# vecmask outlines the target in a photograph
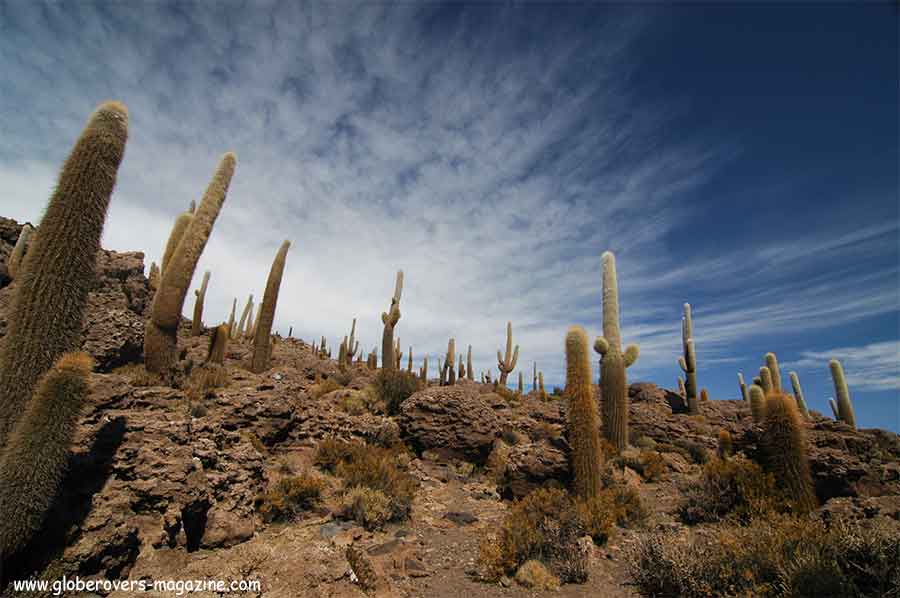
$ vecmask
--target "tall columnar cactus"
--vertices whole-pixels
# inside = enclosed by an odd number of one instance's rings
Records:
[[[222,324],[213,329],[209,344],[207,357],[204,363],[211,363],[220,365],[224,364],[224,360],[227,348],[227,344],[230,334],[229,326],[226,324]]]
[[[221,160],[217,169],[191,222],[168,263],[163,269],[162,278],[151,307],[151,315],[145,330],[145,365],[148,371],[162,373],[168,370],[177,358],[177,330],[187,290],[202,252],[205,247],[222,206],[235,168],[235,155],[227,152]]]
[[[342,341],[339,350],[338,365],[342,372],[344,371],[347,365],[346,359],[347,345],[348,338],[345,336]]]
[[[445,355],[444,367],[447,371],[445,377],[447,385],[453,385],[456,383],[455,360],[455,338],[450,338],[448,342],[448,347],[446,357]]]
[[[774,475],[780,488],[786,490],[789,497],[795,504],[799,512],[808,513],[818,506],[813,486],[807,454],[808,450],[802,421],[794,400],[782,392],[774,391],[767,396],[766,402],[763,439],[766,469]]]
[[[507,335],[505,355],[502,358],[499,349],[497,352],[498,367],[501,373],[498,383],[502,386],[506,386],[507,382],[508,374],[512,372],[516,365],[519,353],[519,346],[515,345],[515,349],[513,352],[512,335],[512,329],[511,322],[507,322]]]
[[[159,286],[160,276],[160,270],[156,263],[157,262],[151,262],[148,275],[148,284],[151,291],[153,294],[157,290]]]
[[[446,385],[446,378],[447,370],[439,355],[438,360],[439,386],[443,386]]]
[[[251,306],[251,310],[248,316],[247,327],[245,333],[245,339],[251,339],[255,338],[255,333],[256,327],[261,309],[261,303],[259,307],[255,306]],[[254,308],[255,310],[255,316],[254,313]]]
[[[412,374],[413,370],[413,353],[412,346],[410,346],[408,352],[408,363],[407,372]]]
[[[518,389],[519,394],[523,394],[524,392],[524,379],[523,372],[520,370],[518,373]]]
[[[345,358],[348,365],[352,365],[352,360],[358,349],[358,342],[355,337],[356,318],[353,318],[349,338],[346,347]]]
[[[210,272],[206,271],[203,277],[200,289],[194,291],[195,295],[195,303],[191,331],[191,336],[200,336],[203,332],[203,328],[202,317],[205,298],[210,276]]]
[[[538,376],[538,387],[539,393],[542,397],[546,397],[546,393],[544,384],[544,380],[543,373],[539,371]]]
[[[604,435],[619,453],[627,447],[628,439],[628,404],[626,368],[630,367],[638,358],[639,350],[637,345],[630,345],[622,352],[619,324],[619,313],[617,279],[614,254],[608,251],[602,255],[603,267],[603,337],[597,337],[594,347],[595,351],[601,355],[601,375],[602,399]]]
[[[176,220],[170,233],[164,252],[160,267],[160,275],[162,276],[167,268],[178,246],[192,222],[194,217],[193,209],[189,209],[188,211],[180,214]]]
[[[395,366],[395,370],[400,370],[400,365],[403,357],[403,353],[400,349],[400,338],[398,337],[395,344],[394,349]]]
[[[738,373],[738,378],[742,399],[745,401],[749,401],[749,393],[747,385],[745,383],[742,373]]]
[[[829,398],[829,405],[833,414],[835,421],[841,421],[839,410],[837,404],[833,398]]]
[[[536,391],[537,390],[538,378],[537,371],[536,362],[537,361],[533,362],[533,376],[532,391]]]
[[[797,405],[804,419],[809,421],[810,417],[809,412],[804,397],[797,372],[792,371],[789,372],[789,376]]]
[[[750,393],[749,391],[751,413],[754,423],[760,423],[765,419],[766,405],[765,393],[761,386],[753,384],[750,388]]]
[[[398,322],[401,316],[399,306],[402,293],[403,279],[403,271],[399,270],[397,274],[394,292],[389,310],[382,313],[382,321],[384,325],[382,343],[382,368],[385,370],[391,370],[397,368],[394,355],[394,349],[393,336],[394,328]]]
[[[696,372],[696,356],[693,338],[693,333],[691,307],[689,303],[685,303],[683,307],[684,314],[682,320],[682,329],[683,355],[679,360],[679,364],[682,370],[685,374],[685,397],[689,414],[699,414],[699,402],[697,396],[698,388]]]
[[[771,371],[767,366],[760,367],[759,376],[761,382],[761,386],[765,393],[768,394],[774,390],[774,383]]]
[[[766,366],[769,371],[771,376],[772,390],[773,391],[778,393],[783,392],[782,381],[779,364],[776,355],[770,352],[765,355]]]
[[[280,286],[286,261],[287,253],[290,247],[290,241],[285,240],[278,251],[271,267],[263,299],[257,319],[251,365],[251,372],[260,373],[268,369],[271,353],[271,334]]]
[[[229,338],[231,338],[231,330],[233,330],[235,324],[236,310],[236,303],[237,299],[236,298],[233,300],[233,304],[227,324],[229,328]]]
[[[428,356],[426,355],[423,360],[423,364],[421,369],[420,376],[423,384],[427,386],[428,378]]]
[[[857,428],[855,419],[855,415],[844,373],[841,363],[836,359],[829,360],[829,366],[834,385],[838,415],[841,420],[856,430]]]
[[[472,357],[472,346],[468,345],[466,364],[466,370],[467,380],[474,381],[474,375]]]
[[[24,268],[20,269],[19,278],[7,312],[7,331],[0,350],[0,445],[2,445],[25,408],[40,377],[49,370],[60,356],[79,347],[83,323],[83,313],[94,277],[95,264],[109,201],[126,145],[128,116],[126,107],[116,101],[100,105],[91,116],[63,166],[58,181],[39,226],[32,236]]]
[[[572,447],[572,464],[575,494],[582,499],[589,499],[597,496],[602,488],[601,478],[602,458],[596,408],[592,383],[588,336],[584,329],[577,326],[569,327],[565,340],[566,356],[566,387],[569,401],[568,418],[569,439]]]
[[[457,362],[458,366],[458,370],[457,379],[462,380],[466,377],[466,369],[464,363],[463,356],[460,352]]]
[[[240,339],[243,335],[248,317],[252,317],[253,294],[250,294],[247,302],[243,311],[236,331],[232,331],[232,338]]]
[[[0,459],[0,553],[6,558],[21,550],[40,528],[44,518],[58,492],[67,465],[68,449],[73,440],[80,413],[89,393],[89,376],[92,364],[89,356],[84,353],[64,353],[41,378],[21,417],[9,435]]]
[[[14,280],[17,278],[32,234],[35,229],[29,223],[25,223],[22,228],[15,245],[8,259],[7,266],[9,277]]]

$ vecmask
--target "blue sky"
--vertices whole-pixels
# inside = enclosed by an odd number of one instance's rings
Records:
[[[335,347],[355,316],[366,351],[380,342],[380,313],[388,306],[396,268],[407,272],[398,335],[418,361],[427,351],[433,364],[452,335],[461,349],[472,343],[478,371],[493,367],[510,319],[527,373],[535,360],[550,384],[562,384],[564,330],[573,323],[600,334],[600,254],[609,248],[617,253],[624,339],[643,348],[629,378],[673,387],[679,371],[681,304],[693,303],[700,384],[715,398],[737,398],[737,371],[751,378],[768,350],[778,353],[784,371],[797,370],[811,406],[825,413],[833,392],[826,362],[833,356],[843,361],[861,425],[900,429],[900,220],[898,209],[898,9],[886,4],[589,5],[583,6],[295,3],[70,3],[0,2],[0,214],[38,222],[60,165],[93,106],[108,98],[123,100],[130,109],[130,136],[104,235],[105,247],[141,251],[157,262],[175,215],[200,196],[221,153],[235,150],[239,162],[228,200],[196,274],[212,270],[206,320],[226,319],[233,298],[262,294],[269,265],[282,239],[293,240],[275,326],[307,339],[325,334]]]

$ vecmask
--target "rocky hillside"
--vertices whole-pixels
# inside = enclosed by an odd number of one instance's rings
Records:
[[[569,447],[565,430],[567,403],[563,397],[500,396],[491,385],[462,381],[454,386],[430,386],[405,399],[396,415],[389,415],[373,390],[376,372],[359,362],[342,372],[334,360],[321,357],[299,339],[279,339],[274,346],[271,369],[258,375],[248,372],[249,343],[232,340],[224,360],[229,379],[223,387],[198,392],[190,385],[190,371],[205,360],[210,337],[191,337],[183,326],[178,345],[187,351],[179,366],[186,376],[174,387],[148,376],[140,364],[145,313],[151,296],[141,253],[101,252],[84,330],[84,349],[97,360],[89,405],[83,412],[63,489],[37,541],[7,566],[4,582],[31,575],[53,580],[63,576],[115,580],[192,579],[261,580],[260,592],[199,593],[204,596],[513,596],[541,592],[507,575],[489,582],[479,557],[482,540],[502,527],[514,501],[541,487],[565,487],[569,482]],[[760,432],[743,401],[703,401],[700,415],[687,416],[681,396],[648,382],[630,385],[631,448],[610,462],[608,485],[636,491],[645,516],[616,528],[602,541],[580,543],[587,580],[564,584],[553,593],[562,596],[637,596],[630,569],[636,544],[662,531],[692,541],[717,525],[687,525],[680,513],[686,490],[698,485],[705,463],[715,455],[719,430],[729,430],[735,449],[752,459],[760,450]],[[822,520],[846,517],[900,524],[900,437],[883,430],[858,430],[813,413],[807,429],[810,465],[820,508],[810,517]],[[379,525],[364,525],[344,508],[346,473],[323,466],[320,448],[326,439],[353,440],[402,452],[402,467],[415,489],[408,518]],[[286,520],[269,517],[266,495],[283,480],[309,474],[322,483],[318,498]],[[3,271],[20,225],[0,218],[0,333],[12,287]]]

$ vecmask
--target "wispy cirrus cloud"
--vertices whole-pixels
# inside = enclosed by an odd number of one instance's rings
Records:
[[[839,347],[820,351],[804,351],[799,359],[785,364],[786,367],[819,371],[826,369],[829,360],[838,359],[844,368],[847,384],[852,390],[871,391],[900,390],[900,341],[893,340],[858,346]]]

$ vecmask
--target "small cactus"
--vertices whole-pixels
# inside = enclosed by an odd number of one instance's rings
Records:
[[[602,487],[601,476],[602,456],[592,381],[588,336],[583,328],[575,326],[569,328],[565,339],[566,357],[566,387],[569,401],[568,418],[569,437],[572,447],[572,464],[575,494],[582,500],[587,500],[598,496]]]
[[[765,393],[762,387],[755,384],[750,386],[750,393],[749,391],[751,413],[754,423],[761,423],[765,417],[766,404],[765,399]]]
[[[780,488],[786,490],[789,497],[795,504],[799,512],[808,513],[818,506],[812,482],[808,460],[805,430],[794,400],[782,392],[772,391],[766,399],[763,440],[766,459],[766,469],[774,475]]]
[[[94,270],[107,210],[125,148],[128,130],[128,112],[123,104],[107,101],[94,111],[61,169],[58,180],[39,226],[31,239],[24,265],[18,273],[19,280],[12,294],[6,316],[7,328],[0,352],[0,449],[26,407],[39,380],[63,354],[77,349],[81,339],[84,309],[94,278]]]
[[[17,278],[26,253],[27,247],[30,242],[30,238],[35,229],[31,224],[27,223],[22,227],[15,245],[8,259],[7,266],[9,277],[14,280]]]
[[[725,429],[721,429],[718,434],[717,452],[720,459],[725,460],[733,453],[733,444],[731,434]]]
[[[700,401],[703,402],[708,402],[709,400],[708,394],[707,390],[704,388],[702,389],[701,390],[700,397]]]
[[[502,386],[506,386],[507,382],[508,374],[514,370],[519,354],[519,347],[517,344],[513,353],[512,336],[512,329],[511,322],[507,322],[507,336],[505,356],[501,357],[501,353],[498,349],[497,353],[498,367],[501,373],[498,383]]]
[[[772,390],[778,393],[783,392],[782,381],[779,364],[776,355],[770,352],[765,355],[766,366],[771,375],[772,386]]]
[[[224,364],[224,360],[227,347],[227,342],[230,336],[230,330],[228,324],[222,324],[213,329],[210,340],[207,357],[204,363],[207,364],[211,363],[220,365]]]
[[[829,361],[829,365],[834,385],[837,410],[840,420],[844,422],[855,430],[857,429],[854,411],[844,373],[841,363],[836,358]]]
[[[270,339],[279,292],[285,266],[287,253],[290,247],[290,241],[285,240],[278,251],[271,267],[262,303],[258,312],[254,333],[254,343],[250,370],[255,373],[260,373],[268,369],[271,351],[271,343]]]
[[[797,372],[789,371],[789,376],[797,405],[804,419],[809,421],[810,415],[804,397]]]
[[[89,393],[90,356],[83,353],[64,353],[41,378],[21,417],[9,435],[0,459],[0,553],[6,558],[23,549],[39,530],[63,479],[70,446],[75,435],[79,415]]]
[[[199,290],[195,290],[195,303],[191,331],[191,336],[201,336],[203,332],[202,316],[205,298],[210,276],[210,272],[206,271],[203,277],[201,286]]]
[[[155,294],[145,332],[144,350],[146,367],[149,372],[162,373],[167,370],[177,359],[177,330],[186,294],[197,264],[208,240],[225,199],[235,167],[235,155],[227,152],[222,158],[198,208],[171,257],[169,263],[164,265],[159,288]]]
[[[399,306],[402,293],[403,279],[403,271],[399,270],[397,274],[394,293],[389,310],[382,313],[382,321],[384,325],[382,343],[382,368],[386,370],[399,369],[395,360],[394,352],[393,331],[401,316]]]
[[[604,435],[619,453],[626,448],[628,441],[628,404],[626,368],[630,367],[637,359],[639,351],[637,345],[630,345],[623,352],[621,346],[621,336],[619,328],[619,312],[617,279],[614,254],[608,251],[602,255],[603,269],[603,337],[597,337],[594,347],[595,351],[601,355],[601,377]]]

